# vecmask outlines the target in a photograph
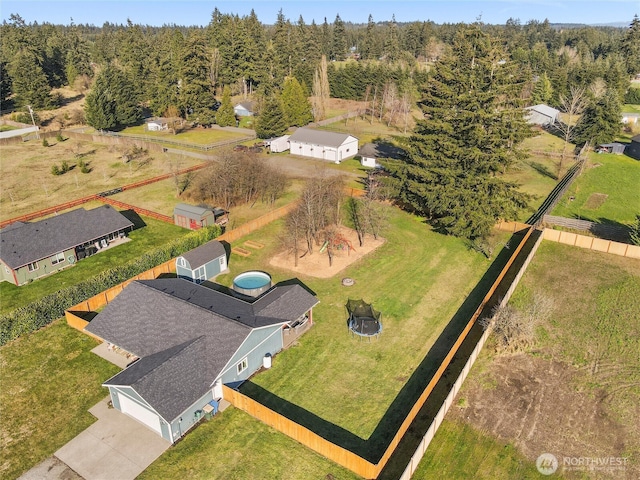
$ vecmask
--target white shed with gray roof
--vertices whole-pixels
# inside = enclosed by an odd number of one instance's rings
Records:
[[[546,125],[554,125],[559,119],[560,111],[544,104],[534,105],[525,109],[527,111],[526,116],[527,121],[529,124],[545,126]]]
[[[340,163],[343,160],[357,155],[358,151],[358,139],[351,135],[307,128],[298,128],[289,138],[290,153],[297,155]]]

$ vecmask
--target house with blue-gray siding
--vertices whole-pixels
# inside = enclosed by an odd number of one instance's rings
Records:
[[[212,240],[187,252],[176,258],[176,275],[181,278],[194,282],[199,283],[212,278],[227,270],[227,253],[222,243],[216,240]]]
[[[201,419],[208,405],[215,405],[222,397],[222,385],[237,387],[265,365],[265,358],[275,356],[284,346],[284,335],[297,325],[312,322],[312,309],[318,302],[317,298],[300,285],[276,285],[257,298],[235,295],[222,287],[215,289],[180,278],[133,281],[89,323],[85,330],[113,346],[128,352],[136,359],[125,369],[103,383],[109,390],[114,408],[138,420],[172,443],[178,439]]]

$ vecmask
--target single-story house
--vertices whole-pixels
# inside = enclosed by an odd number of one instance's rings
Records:
[[[638,119],[640,118],[640,114],[636,113],[622,113],[622,123],[626,125],[634,125],[638,123]]]
[[[527,110],[526,117],[528,123],[542,126],[555,124],[559,119],[560,111],[544,104],[540,104],[534,106],[528,107],[524,110]]]
[[[630,157],[640,160],[640,134],[635,136],[631,139],[631,143],[626,146],[624,153]]]
[[[206,226],[217,224],[222,225],[226,224],[228,218],[227,213],[224,209],[196,206],[183,203],[179,203],[174,208],[173,216],[175,224],[187,229],[196,230]]]
[[[361,157],[361,165],[366,167],[375,168],[381,168],[381,165],[377,163],[377,159],[384,158],[398,159],[402,157],[402,150],[395,146],[387,143],[367,143],[360,148],[357,155]]]
[[[93,254],[117,240],[133,229],[134,224],[111,206],[105,205],[88,211],[82,208],[35,222],[15,222],[0,230],[0,281],[7,281],[19,286],[38,278],[55,272]]]
[[[155,117],[145,120],[145,130],[150,131],[163,131],[168,130],[168,119],[159,117]]]
[[[351,135],[307,128],[299,128],[289,137],[290,153],[293,154],[313,158],[332,161],[338,163],[345,159],[357,155],[358,151],[358,139]]]
[[[283,135],[283,136],[266,140],[263,142],[266,147],[268,147],[270,152],[274,153],[278,153],[283,152],[289,150],[289,139],[290,135]]]
[[[239,103],[234,106],[234,111],[235,115],[240,117],[249,116],[254,116],[254,103],[250,101],[244,101]]]
[[[176,273],[178,277],[197,283],[210,279],[214,277],[227,269],[227,255],[223,244],[216,240],[212,240],[194,249],[187,252],[176,258]]]
[[[312,308],[318,303],[317,298],[300,285],[276,285],[261,296],[248,300],[178,278],[133,281],[84,328],[88,333],[138,358],[126,368],[102,384],[109,389],[113,407],[141,422],[167,440],[173,443],[198,422],[209,405],[222,398],[222,384],[236,388],[262,367],[271,365],[271,357],[283,349],[285,329],[302,322],[312,324]]]
[[[599,144],[597,147],[597,153],[611,153],[620,155],[624,153],[626,145],[618,142],[612,142],[614,143]]]

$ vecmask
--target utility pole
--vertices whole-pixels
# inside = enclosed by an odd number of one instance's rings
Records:
[[[38,128],[35,123],[33,111],[32,107],[29,105],[27,105],[27,107],[31,116],[32,122],[35,129],[36,137],[38,140],[40,139],[38,131]]]

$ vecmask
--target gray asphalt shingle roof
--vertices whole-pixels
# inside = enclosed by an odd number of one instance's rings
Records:
[[[11,225],[0,230],[0,257],[9,267],[16,269],[33,262],[38,261],[77,246],[97,240],[110,234],[133,227],[133,223],[112,207],[108,205],[104,205],[88,211],[82,208],[39,221],[17,225]]]
[[[193,270],[209,262],[222,256],[226,256],[226,251],[222,243],[216,240],[212,240],[181,255],[188,263],[192,271]]]
[[[138,361],[105,383],[111,385],[132,386],[166,421],[172,421],[206,392],[254,328],[294,321],[319,302],[316,298],[299,285],[277,286],[253,303],[182,279],[167,278],[132,282],[88,324],[87,331],[140,357]]]
[[[326,146],[336,148],[342,145],[351,135],[320,130],[316,130],[307,128],[298,128],[289,138],[290,142],[308,143],[307,144]]]
[[[188,218],[193,218],[199,220],[204,216],[208,215],[213,213],[212,209],[204,207],[196,206],[183,203],[178,203],[174,208],[173,215],[182,215]]]

